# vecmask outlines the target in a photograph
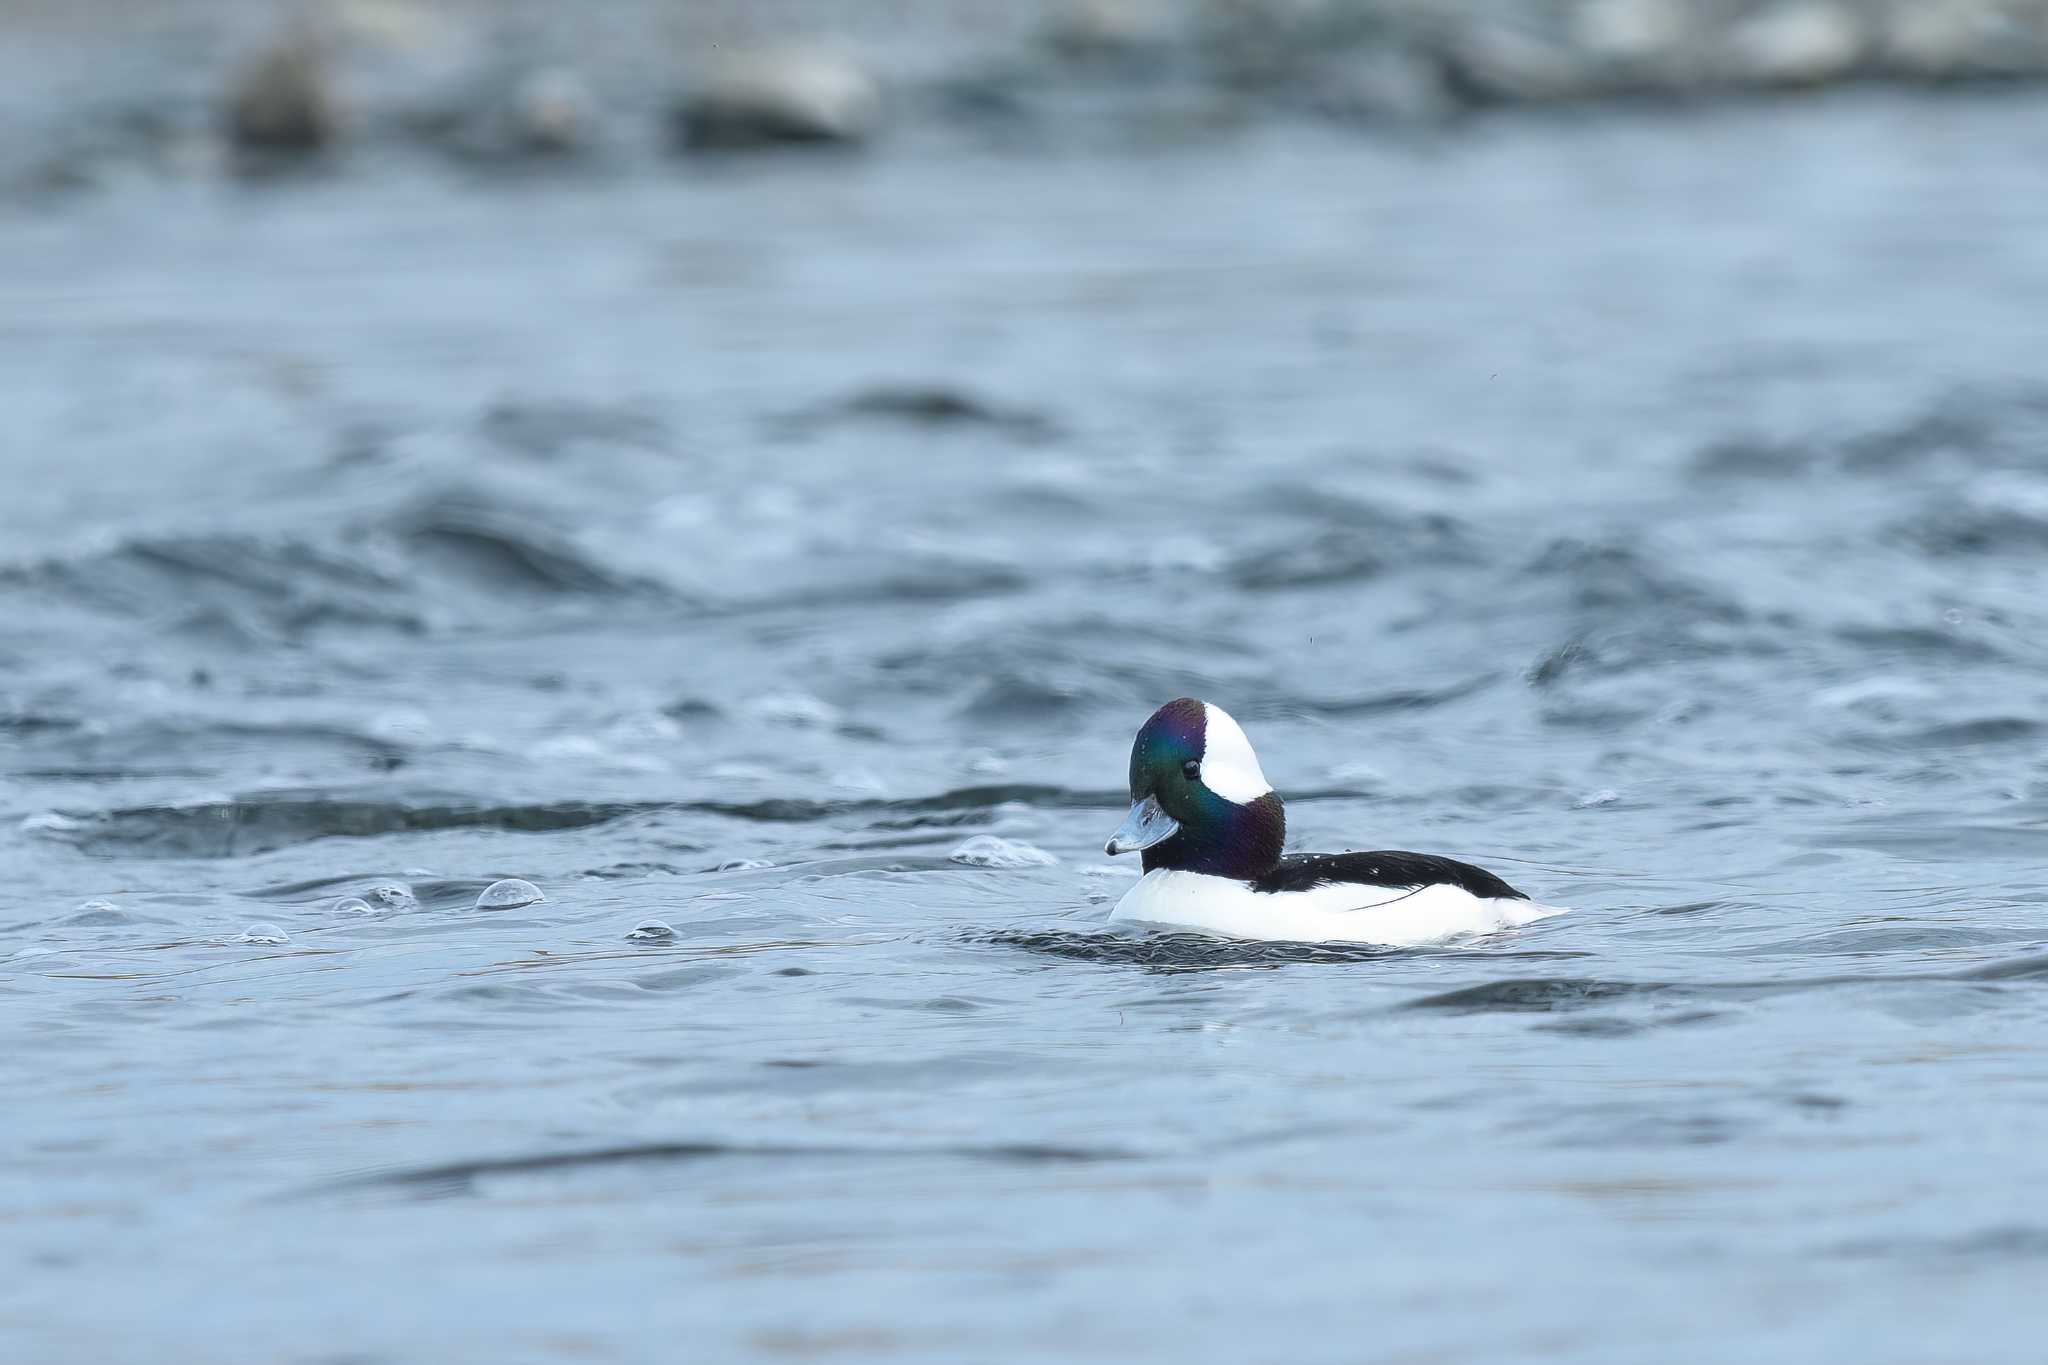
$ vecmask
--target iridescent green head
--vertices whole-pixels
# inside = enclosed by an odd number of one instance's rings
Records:
[[[1181,698],[1159,708],[1136,735],[1130,756],[1129,785],[1133,805],[1126,821],[1105,846],[1110,855],[1142,850],[1145,871],[1166,868],[1251,880],[1271,870],[1279,858],[1285,835],[1284,807],[1265,778],[1245,733],[1227,713],[1200,700]]]

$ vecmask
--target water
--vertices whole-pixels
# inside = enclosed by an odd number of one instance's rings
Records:
[[[0,214],[0,764],[0,1081],[9,1104],[0,1192],[0,1340],[18,1360],[400,1361],[694,1358],[1645,1359],[1692,1340],[1716,1358],[2025,1361],[2038,1352],[2048,1091],[2044,297],[2048,256],[2041,98],[1844,95],[1732,109],[1504,116],[1412,141],[1278,122],[1166,145],[1080,136],[1010,149],[909,135],[867,155],[507,182],[375,159],[301,182],[244,189],[144,181]],[[1102,858],[1132,731],[1158,702],[1190,692],[1231,708],[1286,796],[1295,847],[1403,846],[1475,859],[1572,914],[1482,942],[1394,953],[1106,938],[1100,926],[1131,870]],[[546,899],[481,910],[487,887],[515,877]]]

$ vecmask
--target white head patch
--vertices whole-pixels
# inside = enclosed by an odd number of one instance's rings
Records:
[[[1272,791],[1247,737],[1236,721],[1220,708],[1205,702],[1204,752],[1201,761],[1201,780],[1211,791],[1234,803],[1245,804]]]

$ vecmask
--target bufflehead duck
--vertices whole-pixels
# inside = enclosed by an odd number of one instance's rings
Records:
[[[1405,945],[1517,927],[1560,911],[1537,903],[1490,872],[1449,858],[1398,851],[1283,856],[1285,813],[1240,725],[1217,706],[1184,697],[1159,708],[1137,734],[1129,763],[1132,810],[1105,847],[1109,855],[1141,850],[1145,875],[1116,905],[1111,923],[1190,930],[1241,939]]]

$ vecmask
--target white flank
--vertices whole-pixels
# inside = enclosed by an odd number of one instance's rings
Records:
[[[1382,887],[1336,882],[1297,892],[1261,893],[1240,880],[1162,868],[1146,874],[1118,903],[1109,920],[1112,924],[1190,931],[1237,939],[1323,943],[1341,942],[1387,946],[1409,946],[1515,928],[1565,911],[1521,899],[1479,897],[1453,884],[1432,884],[1414,888]]]
[[[1201,780],[1211,791],[1234,803],[1245,804],[1274,790],[1265,777],[1247,736],[1235,720],[1218,707],[1205,702],[1205,730]]]

